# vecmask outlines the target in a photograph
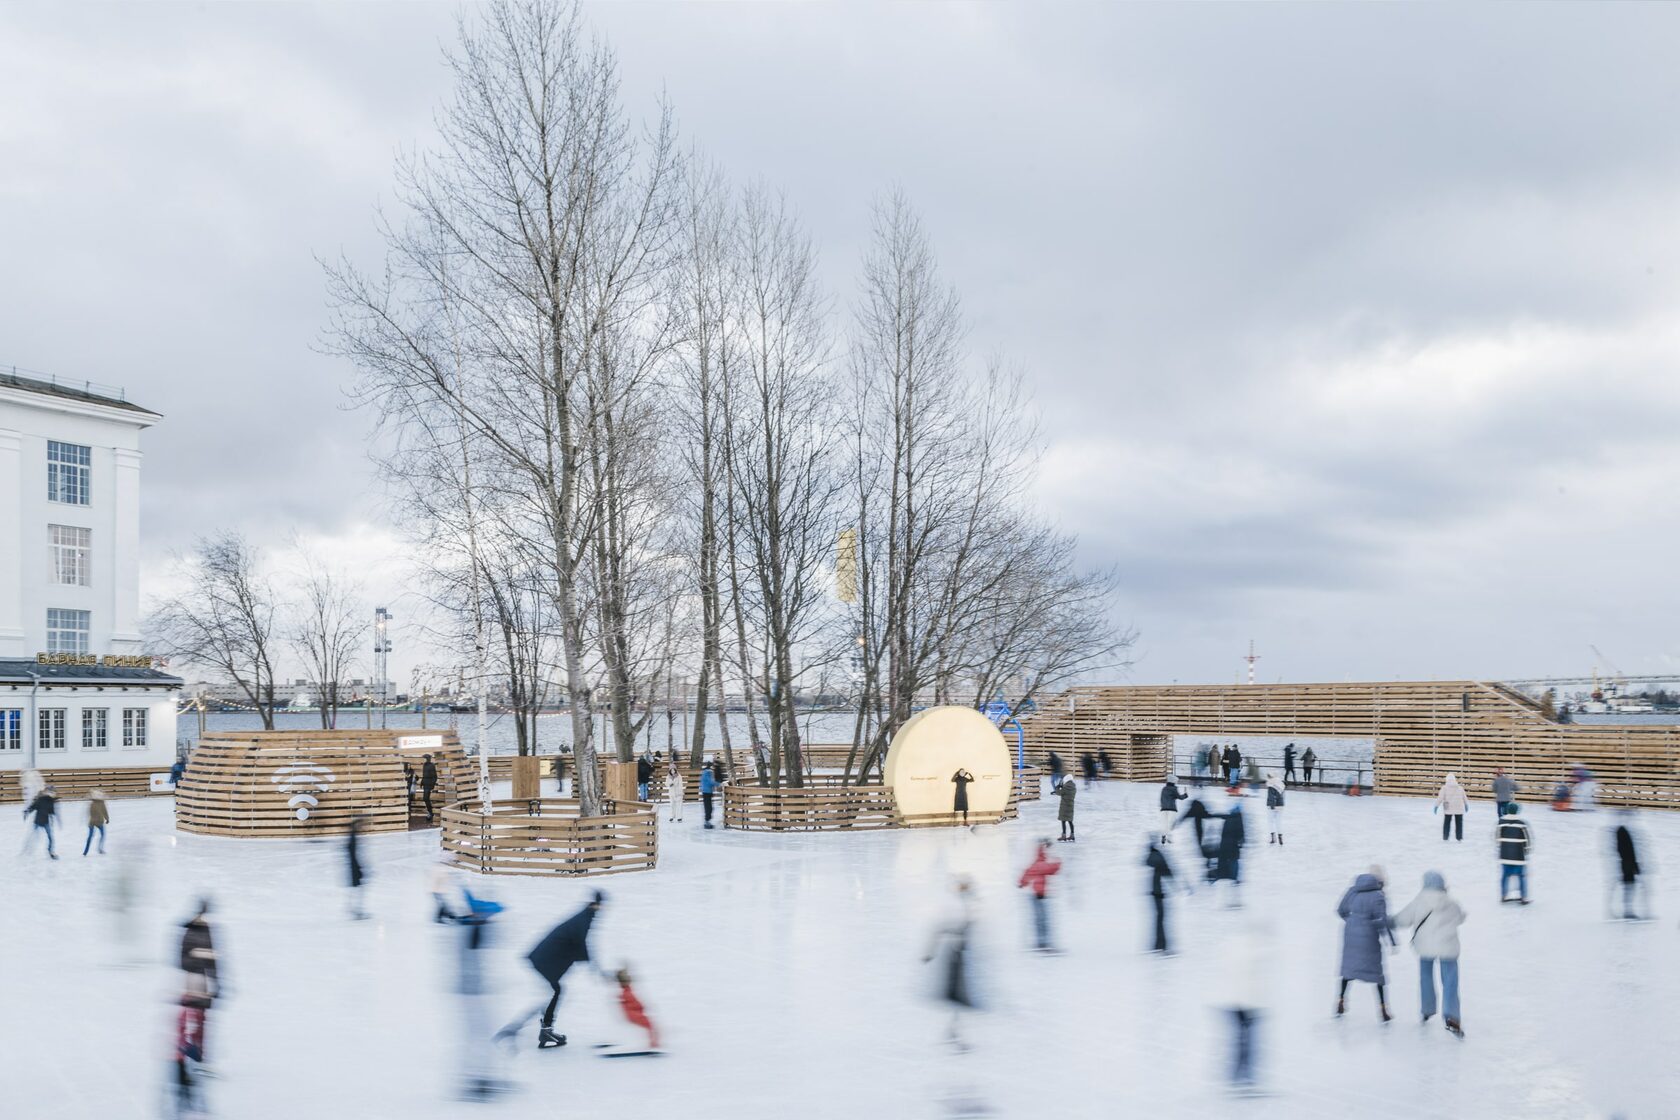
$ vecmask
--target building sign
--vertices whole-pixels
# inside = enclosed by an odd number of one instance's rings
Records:
[[[396,741],[398,749],[413,750],[441,750],[443,746],[443,737],[440,733],[431,735],[411,735],[399,736]]]
[[[115,654],[98,655],[88,654],[37,652],[36,664],[59,666],[151,669],[156,666],[158,659],[152,654],[127,655]]]

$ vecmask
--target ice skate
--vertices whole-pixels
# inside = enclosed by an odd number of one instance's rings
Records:
[[[1391,1022],[1393,1018],[1386,1005],[1380,1005],[1379,1008],[1380,1021],[1385,1024]]]
[[[1335,1017],[1341,1017],[1345,1015],[1345,998],[1338,998],[1335,1009]]]
[[[1445,1028],[1456,1037],[1463,1039],[1464,1033],[1461,1024],[1458,1020],[1448,1017],[1445,1021]]]
[[[538,1046],[542,1049],[565,1046],[567,1042],[566,1035],[558,1034],[547,1028],[540,1028]]]

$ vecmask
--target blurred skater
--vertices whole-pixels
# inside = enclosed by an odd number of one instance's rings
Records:
[[[680,822],[685,791],[684,777],[674,753],[667,766],[666,782],[669,810],[669,820]]]
[[[410,762],[405,759],[402,763],[405,783],[406,803],[406,812],[408,816],[413,816],[413,807],[414,795],[417,782],[417,776]]]
[[[1419,957],[1422,1022],[1427,1022],[1436,1012],[1435,968],[1439,965],[1441,988],[1441,1006],[1447,1031],[1463,1038],[1458,991],[1459,926],[1467,919],[1464,910],[1447,892],[1443,877],[1438,871],[1429,871],[1423,877],[1423,888],[1417,896],[1394,916],[1393,925],[1404,928],[1416,927],[1410,940]]]
[[[703,828],[714,829],[712,820],[714,805],[714,800],[718,784],[718,778],[716,773],[717,761],[708,762],[701,770],[699,786],[703,809]]]
[[[1499,857],[1501,866],[1500,893],[1501,902],[1516,901],[1523,905],[1529,904],[1527,874],[1527,858],[1532,846],[1532,836],[1527,824],[1518,816],[1516,803],[1506,803],[1497,831]],[[1520,896],[1514,900],[1509,898],[1509,882],[1516,880]]]
[[[1047,898],[1048,880],[1061,869],[1061,864],[1049,856],[1049,840],[1041,840],[1036,843],[1035,858],[1024,871],[1018,882],[1018,887],[1028,889],[1032,910],[1035,939],[1034,949],[1043,952],[1051,952],[1054,948],[1051,940]]]
[[[434,811],[432,799],[438,780],[438,773],[432,755],[426,754],[423,759],[420,783],[428,824],[434,820]]]
[[[57,859],[54,841],[53,823],[57,815],[57,798],[53,788],[49,785],[43,787],[24,807],[24,817],[31,822],[25,837],[23,853],[31,852],[37,834],[45,833],[47,854],[52,861]]]
[[[1174,877],[1172,867],[1152,836],[1148,845],[1144,864],[1149,870],[1151,879],[1150,892],[1153,904],[1155,924],[1155,933],[1152,951],[1164,954],[1170,952],[1166,926],[1166,881]]]
[[[962,1052],[969,1048],[961,1033],[962,1015],[977,1008],[969,960],[974,911],[971,882],[965,878],[958,878],[954,884],[955,904],[953,911],[935,930],[933,940],[924,958],[924,963],[937,961],[938,998],[949,1007],[951,1014],[945,1040],[954,1048]]]
[[[1108,751],[1104,750],[1098,752],[1097,758],[1101,775],[1105,779],[1111,775],[1113,768],[1112,760]]]
[[[967,790],[968,785],[975,780],[973,775],[965,769],[959,768],[954,774],[951,780],[955,785],[953,804],[953,813],[960,815],[963,825],[967,826],[969,805]]]
[[[1631,810],[1623,809],[1618,814],[1618,823],[1613,832],[1616,867],[1621,885],[1622,903],[1621,918],[1625,920],[1641,920],[1635,910],[1634,902],[1641,875],[1634,833],[1631,828],[1633,817]]]
[[[1257,758],[1250,756],[1244,764],[1244,782],[1250,791],[1257,793],[1264,787],[1265,777],[1259,766]]]
[[[1275,776],[1268,772],[1265,776],[1266,784],[1266,801],[1270,834],[1269,843],[1283,844],[1282,820],[1285,798],[1283,783]]]
[[[1303,784],[1311,785],[1313,778],[1313,772],[1318,758],[1310,745],[1301,756],[1303,771]]]
[[[1296,767],[1296,752],[1294,743],[1290,742],[1285,747],[1283,753],[1283,781],[1286,786],[1297,780]]]
[[[430,874],[430,892],[434,905],[434,923],[447,923],[463,916],[465,912],[456,900],[464,897],[464,889],[459,885],[452,858],[447,852],[440,852],[433,863]]]
[[[1258,1083],[1258,1026],[1267,1002],[1267,980],[1275,964],[1271,961],[1269,929],[1261,922],[1251,920],[1238,929],[1225,944],[1220,955],[1226,973],[1220,997],[1231,1022],[1231,1060],[1229,1082],[1232,1092],[1249,1095],[1256,1091]]]
[[[632,976],[627,968],[620,968],[614,976],[619,986],[619,1002],[621,1011],[628,1022],[643,1029],[647,1036],[647,1051],[651,1053],[660,1051],[659,1034],[632,986]]]
[[[1463,818],[1467,810],[1468,798],[1466,793],[1459,783],[1454,774],[1449,773],[1438,793],[1435,803],[1435,811],[1442,813],[1442,841],[1448,840],[1450,831],[1456,827],[1456,839],[1461,842],[1463,838]]]
[[[1188,795],[1179,790],[1173,776],[1169,775],[1160,793],[1159,801],[1160,813],[1159,839],[1161,843],[1171,843],[1170,835],[1178,816],[1178,802],[1186,799]]]
[[[566,1036],[552,1031],[556,1012],[562,993],[562,979],[575,964],[591,961],[589,939],[593,924],[604,904],[605,894],[597,890],[585,907],[555,928],[526,955],[533,968],[550,986],[551,996],[542,1012],[538,1038],[539,1049],[566,1045]],[[497,1041],[513,1038],[536,1013],[534,1009],[501,1029],[495,1036]]]
[[[1503,767],[1498,767],[1495,771],[1491,786],[1498,816],[1502,818],[1509,806],[1514,812],[1516,805],[1516,795],[1521,786],[1508,775]]]
[[[1074,842],[1075,838],[1074,817],[1074,809],[1077,792],[1077,784],[1070,780],[1064,780],[1057,789],[1059,800],[1057,814],[1062,834],[1058,839],[1062,841]]]
[[[1206,822],[1217,816],[1209,810],[1201,795],[1192,798],[1189,805],[1180,816],[1175,824],[1188,819],[1192,822],[1195,835],[1197,850],[1203,860],[1205,871],[1211,872],[1213,858],[1216,853],[1216,848],[1208,844],[1205,835]]]
[[[1055,752],[1050,751],[1047,758],[1052,793],[1057,791],[1061,785],[1064,768],[1062,760]]]
[[[1090,752],[1084,752],[1081,758],[1081,766],[1086,788],[1091,789],[1098,776],[1098,766],[1095,756]]]
[[[509,1087],[497,1077],[497,1056],[491,1028],[491,986],[488,980],[488,949],[494,941],[496,928],[494,920],[504,909],[499,903],[477,897],[464,889],[458,915],[453,920],[458,924],[455,991],[459,999],[460,1049],[460,1097],[480,1102]]]
[[[1381,867],[1373,866],[1368,873],[1359,875],[1339,903],[1337,912],[1344,922],[1340,971],[1340,989],[1336,1006],[1336,1016],[1345,1014],[1345,999],[1349,984],[1356,980],[1375,984],[1378,997],[1380,1018],[1385,1024],[1392,1019],[1386,1003],[1382,940],[1386,936],[1392,946],[1397,944],[1393,936],[1384,891],[1384,876]]]
[[[117,851],[113,871],[108,881],[110,907],[112,914],[111,932],[114,938],[117,966],[126,968],[141,962],[142,942],[137,912],[146,891],[146,872],[150,857],[150,847],[145,839],[141,838],[122,845]]]
[[[208,1011],[220,993],[220,961],[216,953],[208,915],[212,906],[208,898],[199,901],[196,913],[183,926],[179,960],[183,983],[182,1008],[178,1022],[178,1046],[177,1061],[181,1067],[180,1072],[184,1077],[195,1067],[199,1073],[207,1072],[208,1054],[206,1043]]]
[[[1228,907],[1240,907],[1240,863],[1246,836],[1246,823],[1239,799],[1233,798],[1227,811],[1223,816],[1214,866],[1208,877],[1211,882],[1227,881],[1231,884]]]
[[[87,831],[83,854],[87,856],[97,830],[98,838],[98,854],[105,854],[106,829],[109,821],[109,814],[102,790],[94,789],[90,795],[87,811]]]
[[[364,892],[364,884],[367,877],[359,856],[360,837],[363,821],[359,815],[351,819],[346,837],[345,851],[347,863],[348,883],[350,891],[351,916],[352,920],[363,920],[368,917],[363,904]]]

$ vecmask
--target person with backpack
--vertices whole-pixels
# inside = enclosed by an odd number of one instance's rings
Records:
[[[1501,868],[1500,891],[1500,902],[1515,901],[1523,905],[1529,905],[1527,875],[1527,858],[1532,847],[1532,836],[1528,826],[1518,815],[1518,807],[1513,803],[1506,803],[1497,831],[1497,836]],[[1513,900],[1508,897],[1509,883],[1516,880],[1520,896]]]
[[[1159,843],[1170,843],[1170,835],[1178,816],[1178,802],[1186,799],[1188,795],[1180,791],[1173,776],[1169,775],[1160,793],[1159,801],[1160,811],[1160,818]]]
[[[1075,800],[1078,790],[1077,783],[1071,780],[1063,780],[1056,790],[1059,800],[1057,815],[1061,826],[1062,834],[1058,840],[1070,842],[1075,841],[1074,815]]]
[[[1032,910],[1036,951],[1053,953],[1054,949],[1051,939],[1047,899],[1048,880],[1061,869],[1061,863],[1049,856],[1049,840],[1042,839],[1037,842],[1035,857],[1023,872],[1018,882],[1018,887],[1028,890]]]
[[[1468,800],[1467,795],[1454,774],[1449,773],[1438,793],[1435,803],[1435,810],[1443,815],[1442,840],[1449,840],[1449,832],[1456,825],[1457,840],[1461,842],[1463,838],[1463,819],[1467,808]]]
[[[1340,988],[1335,1013],[1338,1017],[1345,1014],[1345,999],[1349,984],[1354,981],[1369,982],[1376,986],[1381,1022],[1388,1023],[1392,1018],[1386,1003],[1382,940],[1385,935],[1392,946],[1397,944],[1391,931],[1384,889],[1384,874],[1380,867],[1373,866],[1368,873],[1359,875],[1338,904],[1337,912],[1344,922],[1340,968]]]
[[[1447,892],[1443,877],[1438,871],[1429,871],[1423,877],[1423,887],[1419,894],[1393,917],[1394,926],[1413,929],[1411,942],[1419,957],[1422,1022],[1427,1022],[1435,1014],[1437,1007],[1435,972],[1439,965],[1441,989],[1441,1006],[1447,1031],[1463,1038],[1458,986],[1459,928],[1466,919],[1465,911]]]
[[[1266,800],[1270,831],[1269,843],[1283,844],[1283,835],[1281,825],[1285,796],[1283,784],[1274,776],[1267,772],[1266,779]]]

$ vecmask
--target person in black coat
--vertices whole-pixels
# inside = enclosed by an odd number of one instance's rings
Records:
[[[1160,793],[1159,804],[1161,816],[1160,820],[1159,839],[1160,843],[1171,843],[1170,834],[1177,818],[1178,802],[1186,799],[1187,795],[1179,790],[1173,777],[1169,776]],[[1198,831],[1201,824],[1198,820]]]
[[[1210,818],[1218,816],[1209,810],[1203,800],[1199,796],[1194,798],[1178,819],[1177,824],[1188,818],[1192,822],[1196,838],[1197,851],[1201,854],[1211,874],[1212,856],[1206,845],[1204,837],[1205,822]]]
[[[427,753],[424,757],[420,783],[428,822],[434,820],[434,813],[432,801],[432,795],[438,781],[438,772],[431,755]]]
[[[1055,791],[1061,783],[1064,767],[1062,759],[1053,751],[1048,754],[1047,758],[1051,784],[1051,790]]]
[[[1634,835],[1629,826],[1632,814],[1624,809],[1621,820],[1614,831],[1614,842],[1623,900],[1622,918],[1628,920],[1638,920],[1638,916],[1634,911],[1634,897],[1641,872]]]
[[[567,1037],[553,1033],[552,1029],[557,1008],[562,992],[562,979],[575,964],[592,961],[588,940],[594,922],[604,903],[605,895],[597,890],[591,900],[583,909],[557,926],[536,945],[527,956],[532,966],[550,986],[551,996],[543,1010],[538,1039],[539,1049],[565,1045]],[[495,1036],[498,1041],[511,1038],[530,1020],[534,1010],[505,1027]]]
[[[1165,921],[1165,906],[1166,880],[1173,877],[1171,866],[1157,844],[1150,842],[1144,864],[1151,872],[1151,885],[1150,892],[1153,902],[1155,918],[1155,935],[1152,951],[1163,953],[1169,952]]]
[[[1090,752],[1084,752],[1081,757],[1081,766],[1086,788],[1091,789],[1098,775],[1098,765],[1094,754]]]
[[[653,766],[651,761],[645,753],[638,758],[636,765],[636,778],[638,789],[638,800],[642,802],[649,802],[649,787],[653,771]]]
[[[351,896],[351,916],[353,920],[362,920],[368,917],[362,903],[363,897],[363,887],[366,877],[359,855],[359,841],[362,824],[362,818],[358,816],[351,820],[346,839],[346,849],[348,880]]]
[[[54,860],[58,858],[56,854],[53,829],[53,822],[57,815],[56,806],[57,797],[52,787],[47,786],[22,810],[26,819],[33,815],[31,830],[26,837],[24,852],[32,849],[35,832],[45,832],[47,852],[50,859]]]
[[[1295,760],[1296,754],[1294,742],[1289,742],[1283,750],[1283,781],[1285,785],[1293,783],[1296,779]]]
[[[1233,897],[1231,905],[1239,905],[1235,890],[1240,881],[1240,867],[1241,851],[1245,841],[1245,821],[1240,805],[1233,802],[1228,812],[1224,814],[1215,866],[1209,877],[1211,881],[1227,880],[1233,884]]]
[[[1240,751],[1235,744],[1229,744],[1226,749],[1222,758],[1225,770],[1225,779],[1227,786],[1235,785],[1240,779],[1242,756]]]
[[[965,769],[958,769],[950,780],[956,785],[953,804],[953,812],[961,815],[963,825],[968,825],[968,817],[969,803],[967,791],[967,786],[975,780],[973,775]]]

